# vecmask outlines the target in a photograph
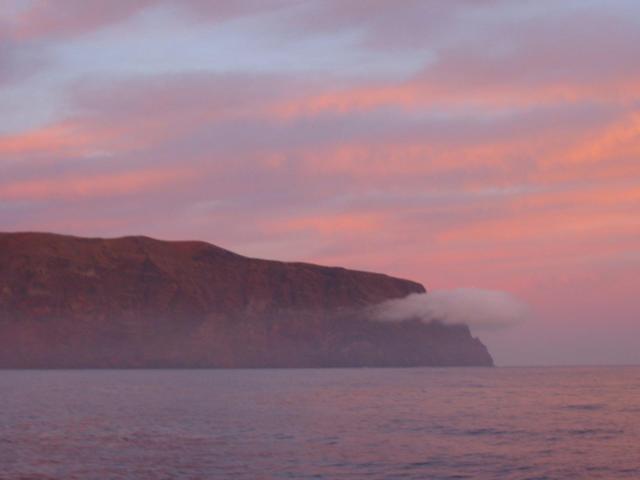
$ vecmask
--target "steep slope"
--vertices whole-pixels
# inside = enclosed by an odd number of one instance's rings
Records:
[[[42,233],[0,233],[0,367],[214,367],[281,366],[403,365],[491,365],[491,358],[481,342],[472,338],[467,327],[447,327],[438,324],[426,325],[410,321],[395,325],[376,323],[366,318],[365,307],[425,290],[420,284],[383,275],[300,263],[286,263],[244,257],[203,242],[164,242],[145,237],[128,237],[116,239],[90,239]]]

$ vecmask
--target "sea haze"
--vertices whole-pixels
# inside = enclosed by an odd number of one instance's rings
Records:
[[[465,479],[605,479],[637,478],[640,471],[640,367],[582,368],[462,368],[274,370],[150,370],[0,371],[0,478],[59,479],[264,479],[268,478],[323,479]]]

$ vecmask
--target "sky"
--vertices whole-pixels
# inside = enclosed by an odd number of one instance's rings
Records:
[[[640,364],[640,2],[630,0],[58,0],[2,0],[0,8],[0,231],[44,231],[106,237],[140,234],[166,239],[200,239],[254,257],[311,262],[381,272],[422,282],[428,290],[481,289],[504,292],[529,306],[527,320],[503,329],[472,329],[488,346],[498,365]]]

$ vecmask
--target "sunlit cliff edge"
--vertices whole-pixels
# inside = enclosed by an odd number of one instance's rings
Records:
[[[426,291],[419,283],[379,274],[301,263],[290,263],[248,258],[204,242],[189,241],[171,242],[142,237],[128,237],[113,239],[83,238],[44,233],[0,233],[0,368],[188,368],[403,366],[493,366],[493,361],[485,346],[463,325],[426,324],[415,320],[387,323],[368,319],[368,307],[392,299]]]

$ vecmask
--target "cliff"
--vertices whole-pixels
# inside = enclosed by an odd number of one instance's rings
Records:
[[[491,357],[480,341],[472,337],[467,326],[445,326],[436,322],[428,325],[413,320],[394,324],[375,322],[366,317],[367,306],[425,290],[420,284],[384,275],[301,263],[289,263],[248,258],[203,242],[166,242],[144,237],[109,239],[82,238],[42,233],[0,233],[0,368],[263,367],[467,365],[492,365]]]

